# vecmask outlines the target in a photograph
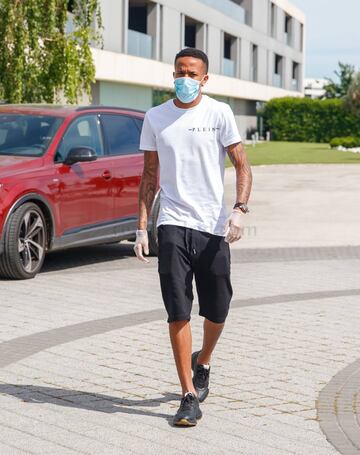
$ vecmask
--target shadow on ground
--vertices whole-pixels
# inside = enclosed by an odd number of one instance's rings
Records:
[[[172,393],[164,393],[160,398],[142,399],[136,400],[97,393],[85,392],[76,390],[30,385],[4,384],[0,384],[0,394],[6,395],[10,395],[26,403],[40,404],[45,403],[53,404],[59,406],[81,409],[106,413],[121,413],[143,415],[153,417],[163,418],[171,422],[173,416],[168,414],[160,413],[145,409],[137,409],[140,408],[154,408],[159,407],[162,403],[180,400],[181,395]]]
[[[40,273],[46,273],[74,268],[78,267],[105,263],[124,259],[135,258],[135,255],[133,249],[133,243],[118,243],[114,244],[79,247],[48,253],[45,259],[43,267]]]

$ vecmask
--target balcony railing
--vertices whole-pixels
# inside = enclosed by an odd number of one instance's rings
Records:
[[[148,58],[152,58],[152,36],[144,33],[129,29],[128,32],[128,54]]]
[[[235,61],[227,58],[223,58],[223,73],[225,76],[234,77],[235,77]]]
[[[297,91],[298,91],[299,87],[299,84],[297,79],[292,79],[291,84],[291,86],[292,90]]]
[[[257,67],[255,66],[251,66],[250,69],[250,81],[257,82]]]
[[[282,78],[280,74],[273,74],[273,86],[282,88]]]
[[[290,32],[286,32],[288,33],[285,32],[285,43],[289,46],[292,46],[292,36]]]
[[[239,5],[230,0],[201,0],[199,1],[211,7],[216,9],[222,13],[241,23],[245,23],[245,10]]]

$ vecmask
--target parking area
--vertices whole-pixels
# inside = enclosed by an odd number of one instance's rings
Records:
[[[0,453],[6,455],[26,453],[51,454],[225,454],[230,453],[272,455],[298,454],[305,455],[360,454],[360,333],[358,329],[360,321],[360,215],[358,209],[360,186],[358,165],[283,165],[253,167],[254,183],[243,239],[232,246],[232,277],[234,296],[225,330],[214,354],[209,398],[202,404],[203,418],[195,428],[173,429],[170,419],[178,407],[180,392],[171,350],[157,273],[157,257],[152,257],[149,265],[141,263],[134,257],[131,243],[80,248],[49,254],[40,274],[31,281],[0,281]],[[194,349],[200,346],[202,319],[198,316],[195,298],[192,317]],[[226,176],[226,196],[230,207],[235,193],[235,174],[228,168]]]

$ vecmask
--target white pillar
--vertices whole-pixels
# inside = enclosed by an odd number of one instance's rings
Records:
[[[182,12],[181,14],[180,19],[181,24],[180,25],[180,45],[181,49],[183,49],[185,45],[185,16]]]
[[[156,60],[160,60],[160,49],[161,29],[160,24],[161,26],[161,6],[158,2],[149,7],[148,11],[147,22],[147,33],[152,36],[152,58]]]
[[[122,31],[123,29],[122,38],[122,52],[127,54],[128,52],[128,31],[129,11],[129,0],[122,0]]]
[[[231,58],[236,61],[235,62],[235,77],[240,79],[241,75],[241,38],[237,37],[236,37],[233,42],[231,46]]]

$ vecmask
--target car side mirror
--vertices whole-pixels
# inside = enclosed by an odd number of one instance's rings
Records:
[[[71,165],[76,163],[77,162],[81,162],[94,161],[97,159],[97,155],[95,150],[89,147],[83,146],[78,146],[80,147],[75,147],[71,149],[70,150],[65,160],[64,159],[64,164]]]

